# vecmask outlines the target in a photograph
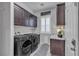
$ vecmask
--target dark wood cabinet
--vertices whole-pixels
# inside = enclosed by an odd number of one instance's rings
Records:
[[[28,26],[29,27],[30,26],[29,21],[30,17],[29,19],[30,13],[28,11],[24,10],[24,26]]]
[[[37,17],[31,14],[29,18],[30,18],[30,26],[33,27],[37,27]]]
[[[65,25],[65,3],[61,4],[58,4],[57,7],[57,25]]]
[[[50,39],[50,52],[52,56],[64,56],[65,54],[65,40],[60,40],[54,39]]]
[[[31,13],[17,5],[18,4],[14,4],[14,25],[22,26],[31,27],[37,27],[37,17],[31,14]]]
[[[24,11],[19,7],[20,6],[14,5],[14,24],[16,25],[23,26],[23,22],[24,18],[23,20],[24,13],[23,15]]]

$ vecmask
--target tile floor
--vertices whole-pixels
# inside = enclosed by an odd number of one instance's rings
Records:
[[[51,56],[50,53],[49,45],[45,43],[43,44],[39,44],[39,47],[35,50],[37,51],[35,51],[29,56]]]

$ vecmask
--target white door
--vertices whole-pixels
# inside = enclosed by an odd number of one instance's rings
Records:
[[[78,29],[77,25],[78,27],[78,23],[77,20],[78,22],[77,15],[77,4],[73,2],[69,2],[65,4],[65,55],[68,56],[73,56],[77,55],[76,50],[77,52],[76,46],[77,48],[77,42],[78,36],[77,38],[78,34],[77,35],[78,31],[77,29]],[[74,39],[76,41],[75,50],[74,52],[74,44],[73,46],[72,42]]]

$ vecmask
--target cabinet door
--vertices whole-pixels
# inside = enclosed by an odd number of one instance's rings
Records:
[[[29,24],[29,17],[30,13],[28,11],[24,10],[24,26],[29,26],[27,27],[31,26]]]
[[[30,23],[29,23],[31,27],[37,27],[37,17],[31,14],[29,17],[30,19]]]
[[[34,19],[34,27],[37,27],[37,17],[35,15],[33,19]]]
[[[64,3],[62,4],[57,5],[57,25],[65,25],[65,4]]]
[[[17,5],[14,5],[14,24],[17,25],[22,26],[23,24],[23,20],[24,12],[22,8]]]
[[[56,40],[58,39],[54,40],[56,39],[51,39],[50,42],[50,52],[53,57],[54,55],[57,56],[64,56],[65,54],[65,44],[64,40]]]

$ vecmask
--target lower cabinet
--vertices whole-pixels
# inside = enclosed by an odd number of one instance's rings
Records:
[[[52,56],[65,56],[65,40],[60,40],[54,39],[50,39],[50,52]]]

